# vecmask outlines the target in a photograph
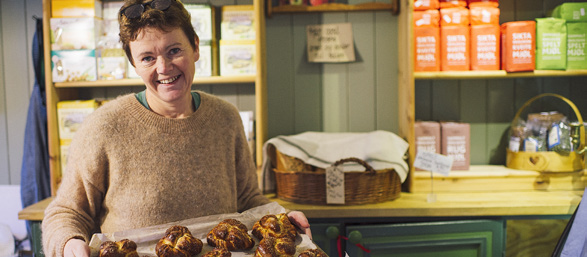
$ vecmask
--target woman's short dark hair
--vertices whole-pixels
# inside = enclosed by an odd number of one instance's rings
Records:
[[[133,66],[135,66],[130,49],[130,42],[136,40],[139,33],[146,28],[155,28],[164,31],[170,31],[176,28],[180,28],[187,37],[193,49],[196,49],[196,38],[197,36],[191,22],[191,17],[189,13],[182,4],[180,0],[171,0],[171,4],[169,8],[164,11],[152,8],[148,5],[145,6],[145,9],[141,16],[136,18],[129,18],[120,12],[118,17],[119,21],[120,32],[119,36],[124,50],[129,60]],[[126,0],[120,10],[135,4],[143,4],[152,0]]]

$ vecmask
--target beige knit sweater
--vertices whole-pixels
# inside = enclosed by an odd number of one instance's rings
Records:
[[[140,104],[133,94],[123,96],[101,107],[86,119],[71,144],[65,176],[56,197],[46,210],[42,226],[43,245],[46,256],[62,256],[63,248],[67,240],[74,237],[82,237],[88,242],[93,232],[105,233],[142,227],[220,213],[240,212],[269,202],[261,193],[258,186],[253,159],[246,141],[241,120],[236,108],[228,102],[200,91],[201,105],[195,113],[184,119],[174,119],[166,118],[148,110]]]

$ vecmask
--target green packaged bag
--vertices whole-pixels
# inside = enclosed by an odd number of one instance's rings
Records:
[[[583,69],[587,69],[587,58],[586,54],[587,50],[587,22],[576,22],[574,23],[567,23],[567,70]]]
[[[568,22],[587,22],[587,2],[583,2],[579,3],[564,3],[560,5],[555,8],[552,14],[552,17],[565,19]]]
[[[536,70],[565,70],[567,62],[567,28],[565,19],[555,18],[536,18]]]

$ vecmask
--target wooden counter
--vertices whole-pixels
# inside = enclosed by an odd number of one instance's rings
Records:
[[[441,217],[446,216],[450,217],[491,216],[513,216],[536,215],[568,215],[572,214],[581,200],[583,191],[566,191],[550,192],[530,191],[531,192],[457,193],[445,193],[437,194],[437,201],[431,203],[427,202],[428,193],[402,193],[401,197],[395,200],[378,204],[372,204],[352,206],[321,206],[296,204],[271,197],[270,198],[288,209],[303,211],[309,218],[327,218],[338,217],[342,218],[359,217]]]
[[[303,211],[312,223],[313,233],[318,238],[322,238],[321,247],[329,250],[332,256],[336,256],[336,240],[325,239],[327,230],[335,224],[343,224],[359,220],[363,222],[377,220],[375,227],[404,220],[433,220],[437,219],[464,220],[489,220],[507,223],[507,242],[507,246],[500,251],[507,249],[506,257],[523,256],[539,256],[543,253],[550,253],[556,244],[570,216],[574,212],[582,198],[583,190],[568,191],[532,191],[496,192],[456,192],[452,193],[442,192],[437,194],[437,201],[432,203],[427,202],[428,193],[402,193],[401,197],[396,200],[382,203],[350,206],[327,206],[298,204],[278,199],[273,195],[266,195],[288,209]],[[32,237],[33,249],[38,256],[42,256],[41,235],[41,222],[44,216],[44,211],[53,198],[49,198],[19,211],[19,219],[32,220]],[[543,231],[550,231],[545,236]],[[539,233],[534,229],[541,228]]]
[[[550,215],[571,215],[581,200],[583,191],[555,191],[551,192],[541,191],[530,191],[526,192],[495,192],[441,193],[437,194],[437,201],[432,203],[427,202],[428,193],[402,193],[401,197],[396,200],[382,203],[350,206],[330,206],[297,204],[279,199],[272,195],[267,196],[288,209],[303,211],[308,218],[342,218],[371,217],[375,218],[386,217],[456,217],[487,216],[517,216]],[[50,198],[26,208],[19,212],[19,219],[26,220],[42,220],[45,209],[52,199]]]

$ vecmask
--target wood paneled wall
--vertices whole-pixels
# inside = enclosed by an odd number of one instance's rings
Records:
[[[372,12],[327,13],[317,14],[275,14],[267,20],[267,43],[268,103],[269,137],[300,133],[306,131],[344,132],[361,132],[379,130],[397,131],[397,83],[397,17],[386,11]],[[357,61],[348,63],[325,64],[308,62],[306,51],[306,25],[334,23],[351,23],[352,27]],[[352,5],[373,0],[349,0]]]
[[[368,12],[308,14],[276,14],[267,20],[267,38],[269,137],[285,134],[295,134],[307,131],[346,132],[360,132],[380,129],[398,133],[398,122],[397,89],[397,67],[404,62],[397,59],[397,18],[388,12]],[[416,119],[421,120],[455,120],[471,123],[471,164],[505,164],[505,137],[508,127],[516,112],[526,100],[540,93],[547,92],[557,93],[569,98],[577,105],[583,115],[587,114],[587,88],[584,77],[561,77],[553,78],[495,79],[479,80],[416,80]],[[358,57],[356,62],[343,64],[319,64],[307,62],[305,43],[305,25],[337,23],[351,22],[353,27],[355,50]],[[500,1],[501,23],[519,20],[531,20],[549,15],[553,8],[564,2],[583,2],[578,0],[569,1],[557,0],[517,0],[513,1]],[[572,112],[565,104],[554,99],[547,99],[533,106],[529,111],[540,111],[557,110],[572,116]],[[369,2],[371,0],[350,0],[351,3]]]
[[[361,132],[381,129],[398,133],[397,75],[398,65],[402,65],[402,60],[397,60],[397,17],[386,11],[364,12],[309,14],[275,14],[266,21],[267,28],[268,116],[268,136],[297,134],[306,131],[347,132]],[[472,164],[498,164],[504,161],[502,139],[515,112],[527,99],[541,92],[554,92],[569,97],[579,108],[583,114],[587,115],[587,90],[584,77],[574,78],[547,78],[468,80],[416,80],[416,116],[422,120],[459,120],[472,123]],[[26,113],[34,79],[30,53],[35,21],[31,17],[43,15],[41,0],[0,0],[0,184],[19,184]],[[352,63],[330,64],[307,63],[305,29],[306,25],[339,23],[352,22],[357,61]],[[557,5],[563,2],[581,2],[556,0],[516,0],[512,1],[500,1],[501,21],[526,20],[545,16]],[[193,88],[221,95],[243,110],[254,110],[254,86],[247,84],[237,85],[200,85]],[[122,93],[142,90],[141,87],[95,89],[85,97],[111,98]],[[536,110],[554,109],[568,112],[565,106],[554,101],[544,101]],[[251,4],[252,0],[214,0],[213,4]],[[185,0],[186,3],[207,3],[207,0]],[[349,0],[353,4],[368,2],[372,0]]]

